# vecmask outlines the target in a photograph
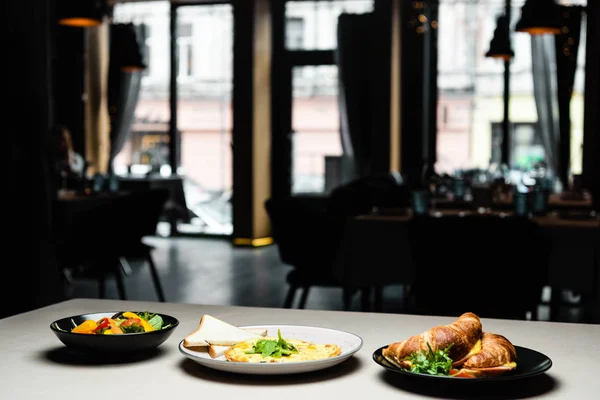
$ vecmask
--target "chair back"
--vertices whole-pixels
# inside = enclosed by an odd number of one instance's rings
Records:
[[[467,311],[475,312],[482,317],[524,319],[528,311],[536,313],[541,297],[541,292],[548,279],[549,246],[539,226],[527,218],[487,216],[447,216],[438,218],[426,216],[413,218],[409,223],[409,238],[416,271],[415,286],[415,302],[417,312],[426,314],[455,316]]]
[[[117,239],[125,243],[132,242],[138,242],[145,236],[150,236],[156,234],[157,226],[166,203],[170,195],[169,189],[149,189],[145,191],[136,191],[117,199],[111,211],[110,219],[114,221],[115,229],[111,234],[111,240]]]
[[[329,211],[334,215],[349,217],[369,213],[375,208],[381,209],[386,208],[404,208],[410,206],[410,192],[408,186],[398,177],[391,173],[389,174],[372,176],[360,178],[340,186],[333,190],[330,196],[329,205]]]
[[[280,198],[270,198],[265,203],[265,207],[270,219],[272,236],[278,248],[281,261],[297,268],[310,268],[321,269],[323,265],[332,265],[335,259],[340,240],[342,225],[340,220],[333,217],[327,212],[327,198],[284,197]]]
[[[169,195],[168,189],[150,189],[146,191],[134,192],[126,192],[107,197],[102,201],[98,201],[94,204],[80,210],[72,216],[70,224],[66,228],[70,232],[65,245],[72,248],[76,247],[83,251],[88,248],[97,249],[103,246],[123,246],[138,243],[144,236],[155,235],[160,215]]]

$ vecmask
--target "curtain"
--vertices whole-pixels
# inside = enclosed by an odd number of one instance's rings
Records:
[[[111,125],[110,134],[110,155],[109,168],[112,172],[114,158],[118,155],[129,138],[130,134],[130,129],[134,119],[135,111],[138,102],[141,84],[142,71],[122,71],[122,67],[124,56],[122,52],[126,50],[123,43],[127,37],[126,29],[130,28],[125,24],[113,24],[111,27],[111,36],[110,43],[111,49],[109,73],[108,99],[109,105]],[[145,43],[145,30],[142,24],[135,28],[138,43]]]
[[[556,79],[556,64],[554,39],[553,35],[531,35],[532,57],[532,71],[534,87],[534,94],[538,118],[538,126],[545,152],[545,158],[550,174],[556,176],[559,170],[558,162],[559,162],[558,152],[559,136],[558,122],[559,118],[558,109],[558,99]]]
[[[568,180],[570,167],[571,139],[571,128],[570,105],[577,67],[578,50],[580,42],[582,23],[582,7],[574,6],[559,6],[560,10],[560,14],[564,28],[561,34],[555,35],[556,68],[559,120],[559,128],[560,146],[558,171],[558,175],[564,187]]]
[[[573,7],[561,6],[560,14],[563,25],[562,33],[557,35],[531,35],[532,51],[532,64],[535,100],[538,116],[539,130],[541,134],[546,154],[546,160],[552,174],[559,178],[563,188],[568,187],[568,178],[570,169],[571,135],[570,105],[577,66],[577,57],[581,33],[582,13],[582,7]]]
[[[109,86],[109,92],[111,110],[115,110],[111,115],[111,142],[110,164],[111,171],[114,158],[119,154],[130,135],[130,130],[139,96],[142,73],[141,71],[129,72],[118,71]]]
[[[588,4],[586,12],[586,45],[584,111],[583,166],[582,171],[584,187],[591,191],[595,209],[600,213],[600,115],[598,111],[600,107],[600,54],[598,50],[600,46],[600,2],[595,1]]]
[[[347,14],[343,13],[338,20],[337,33],[338,45],[335,56],[338,68],[339,90],[338,96],[339,102],[341,130],[341,140],[343,152],[342,163],[342,176],[355,178],[368,176],[371,170],[370,160],[371,156],[371,114],[370,77],[371,73],[369,61],[373,19],[372,14]]]

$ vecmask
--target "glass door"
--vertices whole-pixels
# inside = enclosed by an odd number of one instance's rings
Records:
[[[232,186],[232,160],[231,147],[232,113],[231,101],[233,70],[233,12],[231,4],[205,5],[173,4],[167,0],[119,3],[114,7],[114,21],[118,23],[134,23],[140,31],[139,35],[147,67],[142,74],[134,116],[128,139],[114,161],[114,170],[128,186],[137,185],[168,187],[172,194],[158,228],[158,233],[165,236],[175,234],[228,235],[232,234],[231,198]],[[171,50],[174,44],[176,85],[172,85]],[[171,43],[171,26],[172,18],[175,22],[175,42]],[[170,132],[172,122],[176,125],[175,133]],[[171,98],[176,99],[174,109],[171,105]]]
[[[232,231],[231,195],[232,191],[232,108],[231,103],[233,72],[233,7],[229,4],[212,5],[181,5],[177,7],[177,39],[176,50],[178,59],[177,94],[177,128],[181,150],[178,174],[184,177],[184,190],[187,206],[190,211],[190,219],[177,225],[179,232],[194,234],[230,235]]]

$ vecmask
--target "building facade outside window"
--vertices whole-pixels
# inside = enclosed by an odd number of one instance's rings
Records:
[[[227,234],[231,233],[232,154],[231,149],[232,114],[231,103],[233,72],[233,17],[231,5],[184,6],[178,7],[178,129],[180,133],[181,161],[178,172],[185,176],[186,203],[194,215],[191,221],[180,226],[182,232]],[[147,172],[152,162],[162,163],[164,172],[169,173],[168,134],[170,117],[169,96],[170,63],[169,2],[165,1],[117,3],[114,10],[114,22],[143,23],[147,28],[146,51],[147,68],[142,79],[139,99],[129,141],[115,160],[115,172],[122,174]],[[295,167],[299,191],[323,192],[325,156],[340,153],[337,90],[337,66],[309,66],[294,69],[294,121],[296,150]],[[337,18],[342,12],[370,12],[373,8],[373,0],[334,0],[330,1],[291,1],[286,4],[286,47],[291,50],[335,49]]]
[[[441,0],[439,8],[438,55],[438,95],[437,172],[453,174],[456,170],[475,168],[487,169],[491,163],[500,162],[498,146],[502,143],[497,135],[503,119],[503,107],[504,62],[484,56],[489,47],[498,16],[504,14],[504,1],[482,0],[475,2],[464,0]],[[510,103],[509,119],[513,127],[511,149],[511,168],[526,169],[545,157],[539,130],[533,83],[531,38],[529,34],[514,32],[514,27],[519,18],[523,0],[512,0],[511,40],[515,56],[511,62]],[[578,66],[571,107],[572,130],[571,135],[571,173],[576,174],[581,172],[581,148],[583,140],[583,104],[585,57],[585,26],[584,22],[578,57]],[[562,4],[587,4],[586,0],[556,1]]]
[[[231,232],[230,198],[232,190],[231,132],[232,128],[231,96],[233,81],[233,22],[231,5],[178,6],[178,119],[181,148],[181,172],[186,178],[186,197],[189,207],[199,220],[188,224],[190,231],[213,232]],[[438,112],[438,172],[452,172],[458,168],[487,167],[492,159],[494,125],[502,121],[503,64],[484,57],[492,36],[496,18],[502,11],[502,2],[494,1],[441,0],[439,13]],[[148,171],[153,153],[168,168],[169,86],[170,67],[169,26],[170,3],[166,1],[117,3],[114,10],[114,21],[146,25],[146,59],[148,67],[144,73],[130,139],[115,161],[115,171],[122,174]],[[340,155],[337,66],[305,66],[293,68],[294,179],[296,192],[324,192],[325,157]],[[337,19],[341,13],[365,13],[373,11],[373,0],[334,0],[330,1],[290,1],[286,3],[286,47],[290,50],[332,50],[336,48]],[[511,122],[533,127],[537,120],[531,71],[531,46],[529,35],[513,33],[513,44],[516,56],[511,65]],[[572,171],[580,169],[583,122],[583,60],[578,71],[572,103],[573,137]],[[515,0],[513,14],[517,18],[523,1]],[[581,38],[580,59],[584,60],[585,39]],[[532,154],[539,152],[533,139]]]

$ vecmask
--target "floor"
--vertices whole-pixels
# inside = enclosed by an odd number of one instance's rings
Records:
[[[281,263],[276,245],[259,248],[242,248],[232,246],[229,241],[218,238],[202,238],[180,237],[173,238],[151,237],[144,240],[155,247],[153,255],[164,289],[166,301],[177,303],[250,306],[265,307],[281,307],[287,291],[285,276],[292,268]],[[125,269],[130,274],[125,277],[125,286],[128,299],[156,301],[157,298],[147,265],[139,261],[124,261]],[[312,288],[305,307],[309,309],[343,310],[341,289],[331,288]],[[583,319],[583,310],[575,301],[564,295],[573,304],[561,308],[556,320],[566,322],[600,323],[600,307],[596,307],[591,318]],[[98,288],[95,279],[76,278],[66,290],[69,297],[98,297]],[[383,312],[402,312],[403,286],[389,286],[384,289],[383,298]],[[107,284],[107,298],[118,298],[115,281],[111,279]],[[549,307],[540,305],[540,318],[546,320],[550,318]],[[351,310],[361,310],[359,295],[353,299]]]

